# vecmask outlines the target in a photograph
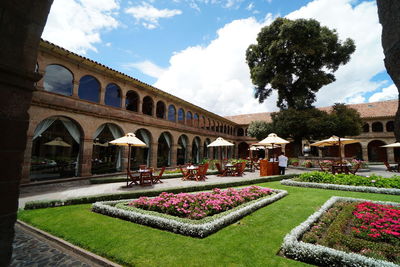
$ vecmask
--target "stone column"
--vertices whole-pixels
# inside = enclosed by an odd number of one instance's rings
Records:
[[[121,170],[122,172],[126,172],[128,161],[128,150],[129,150],[127,146],[122,146],[120,147],[121,151],[121,154],[122,152],[121,157],[122,158],[121,161],[122,161],[121,164]]]
[[[141,97],[139,94],[138,105],[138,112],[139,114],[143,114],[142,110],[143,106],[143,104],[142,106],[143,100],[139,97]]]
[[[190,161],[193,163],[192,152],[192,145],[188,144],[186,148],[186,160],[185,164],[186,163]]]
[[[234,148],[234,152],[235,158],[238,158],[239,152],[239,148],[237,143]]]
[[[368,161],[369,160],[368,155],[368,149],[367,145],[362,144],[362,156],[364,161]]]
[[[10,0],[1,0],[0,5],[0,35],[3,40],[0,44],[0,121],[1,128],[0,135],[0,207],[0,266],[8,266],[12,255],[12,243],[14,236],[14,227],[18,206],[19,186],[22,174],[22,167],[27,141],[27,132],[29,124],[29,116],[28,112],[31,102],[34,85],[41,77],[38,73],[34,73],[37,57],[37,53],[41,35],[53,0],[34,1],[22,0],[18,1]]]
[[[174,167],[177,165],[177,149],[178,145],[176,144],[172,144],[170,153],[171,157],[171,166]]]
[[[80,165],[80,176],[84,177],[85,176],[90,176],[92,175],[91,171],[92,163],[93,143],[93,139],[84,139],[81,143],[81,154],[79,163]]]
[[[387,154],[387,159],[389,163],[395,163],[394,150],[394,148],[386,148]]]
[[[126,93],[125,95],[122,91],[121,94],[122,94],[121,97],[121,108],[124,110],[126,110]]]
[[[156,143],[151,143],[150,156],[150,166],[154,168],[157,168],[157,162],[158,156],[157,158],[158,150],[158,142],[154,142]]]
[[[199,149],[199,161],[201,162],[204,158],[204,148],[201,144],[198,149]]]
[[[74,80],[73,83],[72,97],[77,98],[79,98],[78,93],[79,85],[79,81]]]
[[[33,142],[33,138],[32,136],[28,136],[27,138],[27,142],[25,151],[24,156],[24,161],[22,167],[22,171],[21,184],[29,183],[30,181],[30,174],[31,162],[32,150]]]
[[[99,91],[100,95],[99,104],[104,105],[105,105],[105,87],[101,88],[100,89],[100,93]]]

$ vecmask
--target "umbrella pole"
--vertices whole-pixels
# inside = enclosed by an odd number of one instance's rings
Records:
[[[339,162],[341,170],[342,174],[343,172],[342,157],[341,150],[341,142],[340,137],[338,138],[339,142]]]
[[[128,148],[128,157],[127,172],[127,188],[128,186],[129,179],[130,165],[131,149],[131,145],[129,143]]]

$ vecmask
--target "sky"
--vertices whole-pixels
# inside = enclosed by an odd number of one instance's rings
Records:
[[[278,17],[285,17],[290,19],[311,18],[318,20],[322,25],[337,31],[340,40],[351,38],[355,41],[356,49],[348,63],[340,67],[335,73],[336,81],[319,89],[315,106],[327,106],[336,103],[362,103],[394,99],[398,97],[398,91],[386,71],[383,62],[384,57],[381,42],[381,26],[378,20],[376,1],[346,0],[170,0],[142,0],[138,1],[110,0],[54,0],[42,37],[46,40],[126,74],[222,116],[274,111],[279,110],[276,106],[277,97],[276,92],[261,104],[254,97],[254,87],[251,82],[248,66],[245,59],[245,53],[248,46],[255,43],[261,28],[267,26]]]

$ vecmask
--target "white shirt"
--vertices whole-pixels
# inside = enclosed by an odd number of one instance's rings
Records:
[[[281,167],[287,167],[288,159],[289,158],[284,155],[280,155],[278,158],[278,165]]]

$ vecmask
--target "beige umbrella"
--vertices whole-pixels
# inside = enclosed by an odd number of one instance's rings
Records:
[[[388,148],[392,147],[394,148],[395,147],[400,147],[400,142],[396,142],[396,143],[386,145],[380,146],[383,147],[390,147]]]
[[[44,144],[44,145],[53,146],[67,147],[71,147],[71,145],[67,143],[60,137],[56,137],[55,139],[51,141]]]
[[[234,144],[227,141],[221,137],[218,137],[215,141],[211,142],[207,147],[220,147],[220,157],[221,158],[220,160],[222,164],[222,155],[221,151],[222,147],[233,146],[234,146]]]
[[[278,144],[286,144],[290,142],[286,140],[279,137],[274,133],[271,133],[264,139],[257,143],[255,144],[259,145],[263,145],[266,146],[271,145],[271,149],[272,149],[276,148],[274,146]],[[275,151],[273,152],[274,154],[274,159],[275,157]]]
[[[342,163],[341,146],[344,145],[348,144],[357,143],[359,142],[359,140],[346,138],[343,138],[335,136],[331,136],[330,138],[316,142],[312,144],[309,145],[314,146],[320,147],[331,146],[339,146],[339,164],[341,165]]]
[[[135,136],[136,135],[132,133],[128,133],[124,136],[109,142],[111,144],[122,146],[128,146],[128,156],[127,175],[127,185],[128,187],[129,178],[131,150],[132,145],[133,146],[142,147],[146,147],[147,145],[142,141]]]

